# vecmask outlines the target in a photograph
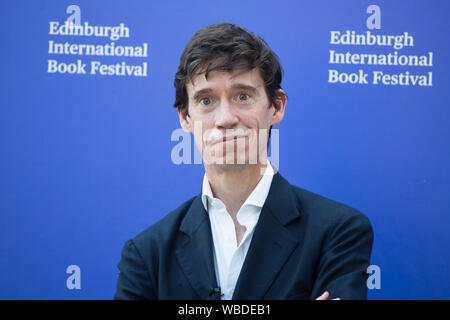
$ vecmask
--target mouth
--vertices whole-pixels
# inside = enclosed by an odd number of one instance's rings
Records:
[[[228,144],[235,143],[240,139],[247,137],[247,135],[232,135],[230,136],[226,136],[216,140],[212,141],[211,146],[218,144]]]

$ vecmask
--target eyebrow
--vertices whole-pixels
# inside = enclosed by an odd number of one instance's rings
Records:
[[[196,91],[194,95],[193,96],[193,100],[198,100],[196,99],[203,95],[206,94],[211,93],[213,90],[209,88],[206,88]]]
[[[231,88],[233,90],[244,90],[249,91],[256,95],[257,93],[257,88],[254,87],[250,85],[239,83],[232,85]],[[193,100],[195,100],[199,97],[205,94],[208,94],[214,91],[213,89],[209,88],[204,88],[195,92],[193,96]]]

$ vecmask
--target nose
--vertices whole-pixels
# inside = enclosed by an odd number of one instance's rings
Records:
[[[216,110],[216,127],[219,128],[225,128],[223,129],[231,128],[235,127],[238,123],[239,119],[235,113],[236,112],[230,104],[230,103],[226,102],[222,102],[218,108]]]

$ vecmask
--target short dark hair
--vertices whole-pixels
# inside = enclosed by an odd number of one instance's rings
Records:
[[[221,70],[230,71],[241,69],[248,71],[258,68],[262,77],[270,107],[280,96],[281,83],[283,71],[277,56],[263,39],[244,29],[236,25],[228,23],[220,23],[205,27],[197,31],[187,44],[181,56],[179,66],[175,76],[174,84],[176,92],[174,107],[185,110],[188,115],[188,96],[186,87],[187,81],[192,81],[195,76],[205,72],[206,80],[208,77],[208,73],[214,70]]]

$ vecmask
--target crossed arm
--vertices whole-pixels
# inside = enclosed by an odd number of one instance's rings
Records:
[[[367,282],[367,275],[366,271],[369,264],[373,241],[373,231],[369,220],[364,215],[360,214],[348,217],[336,225],[329,233],[326,240],[318,267],[318,272],[311,297],[317,300],[328,300],[331,296],[334,300],[347,299],[365,299],[367,291],[366,280]]]

